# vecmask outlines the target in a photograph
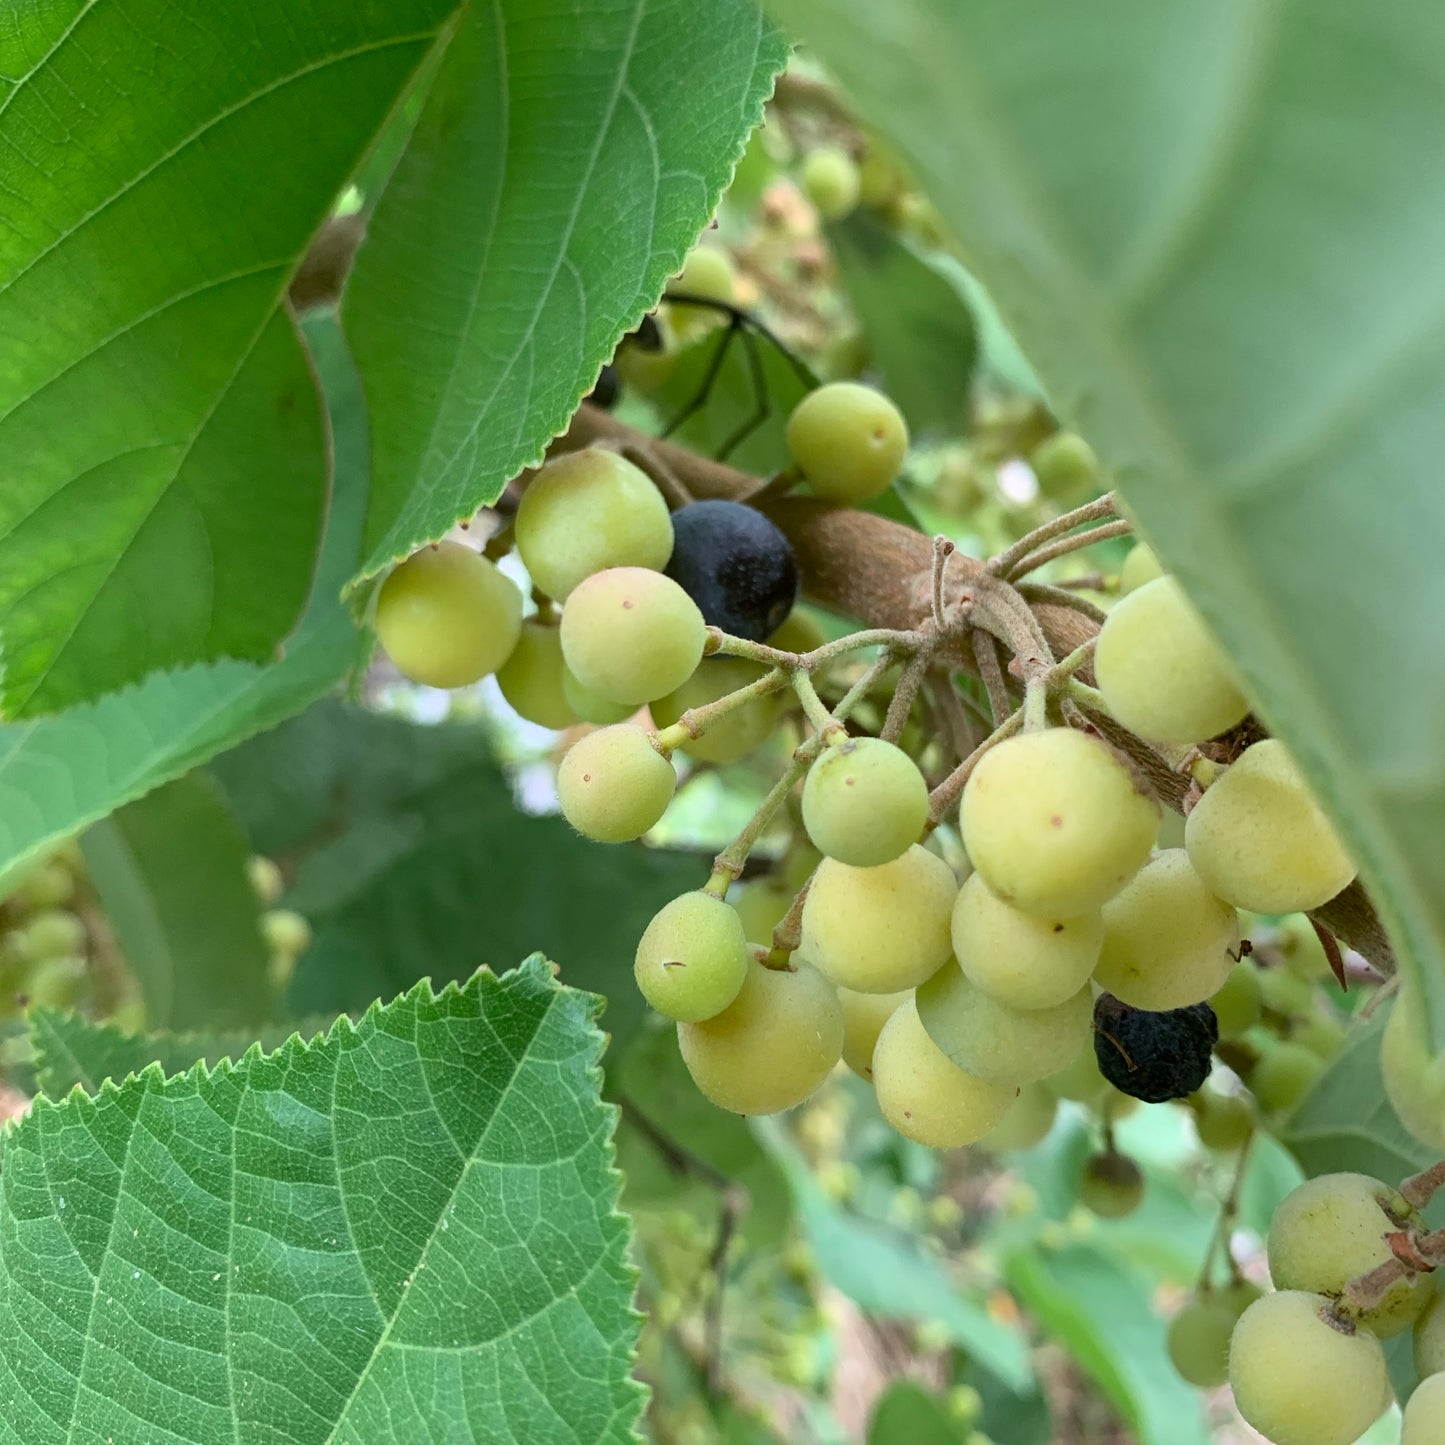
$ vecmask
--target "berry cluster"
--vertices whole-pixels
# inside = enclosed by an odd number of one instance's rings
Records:
[[[1169,1354],[1182,1376],[1202,1389],[1229,1383],[1243,1418],[1275,1445],[1352,1445],[1383,1412],[1393,1395],[1381,1342],[1413,1329],[1416,1370],[1423,1381],[1406,1406],[1401,1445],[1438,1445],[1445,1420],[1445,1301],[1437,1291],[1433,1271],[1445,1258],[1445,1234],[1431,1233],[1419,1209],[1445,1177],[1444,1167],[1406,1182],[1400,1190],[1357,1172],[1322,1175],[1300,1186],[1282,1203],[1270,1227],[1266,1250],[1275,1292],[1266,1294],[1238,1278],[1222,1289],[1205,1288],[1174,1317],[1168,1335]]]
[[[84,867],[78,847],[70,843],[29,870],[0,902],[0,1017],[9,1017],[30,1003],[69,1008],[80,1006],[94,991],[89,931],[80,912],[85,886]]]

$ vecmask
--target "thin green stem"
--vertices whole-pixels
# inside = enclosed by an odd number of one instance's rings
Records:
[[[1047,708],[1050,690],[1047,676],[1037,674],[1029,678],[1025,688],[1023,731],[1028,732],[1042,732],[1047,726]]]
[[[1207,1293],[1211,1286],[1211,1277],[1215,1258],[1223,1247],[1232,1277],[1237,1273],[1237,1266],[1227,1245],[1234,1220],[1237,1213],[1250,1158],[1254,1137],[1252,1133],[1241,1148],[1230,1188],[1221,1205],[1220,1214],[1205,1254],[1199,1277],[1198,1292]]]
[[[1051,671],[1049,679],[1051,686],[1058,687],[1082,668],[1091,664],[1097,644],[1097,638],[1091,638],[1056,663]]]
[[[1067,696],[1084,707],[1111,717],[1112,715],[1101,692],[1097,689],[1082,682],[1077,677],[1069,676],[1064,679],[1062,691]]]
[[[898,685],[891,700],[880,735],[882,740],[893,743],[897,742],[906,724],[929,663],[929,653],[921,651],[912,658],[901,674]]]
[[[792,674],[791,681],[805,716],[815,733],[834,738],[844,731],[841,724],[832,714],[819,696],[809,673],[801,669]]]
[[[726,716],[753,701],[781,690],[788,685],[790,678],[787,670],[781,667],[773,669],[762,677],[716,700],[684,712],[675,723],[656,732],[655,744],[665,757],[673,751],[702,736],[707,729]]]
[[[971,635],[971,642],[979,673],[987,692],[992,717],[991,722],[996,727],[1008,716],[1012,709],[1006,679],[998,654],[994,637],[981,629],[975,629]]]

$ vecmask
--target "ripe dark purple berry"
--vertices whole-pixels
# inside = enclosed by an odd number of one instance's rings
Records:
[[[1094,1010],[1094,1048],[1101,1072],[1118,1090],[1146,1102],[1155,1103],[1185,1097],[1199,1089],[1210,1072],[1213,1048],[1219,1037],[1216,1015],[1206,1002],[1160,1013],[1133,1008],[1106,992],[1097,999]]]
[[[792,548],[784,534],[767,518],[750,506],[723,500],[707,500],[686,505],[672,515],[675,545],[665,572],[685,590],[702,612],[705,622],[733,635],[760,642],[771,636],[790,613],[798,593],[798,572]]]

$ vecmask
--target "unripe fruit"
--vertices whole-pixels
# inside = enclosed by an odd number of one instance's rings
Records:
[[[1321,1295],[1282,1290],[1259,1299],[1246,1310],[1236,1326],[1231,1345],[1229,1377],[1237,1407],[1246,1421],[1275,1445],[1352,1445],[1384,1410],[1390,1388],[1383,1352],[1377,1338],[1363,1330],[1344,1334],[1325,1321],[1331,1305]]]
[[[312,939],[312,930],[306,918],[299,913],[288,909],[274,909],[261,914],[260,925],[263,938],[270,951],[292,958],[297,958],[309,947]]]
[[[855,1074],[872,1081],[872,1058],[879,1034],[891,1015],[906,1002],[911,1002],[911,993],[907,991],[884,994],[868,994],[841,987],[837,992],[843,1008],[845,1029],[842,1058],[845,1063]]]
[[[558,769],[557,792],[564,816],[577,831],[599,842],[626,842],[640,837],[660,820],[675,792],[676,775],[671,763],[657,752],[644,729],[630,724],[617,724],[583,736],[565,754]]]
[[[1268,738],[1251,746],[1204,794],[1186,820],[1186,846],[1191,860],[1210,890],[1238,907],[1265,913],[1288,913],[1314,909],[1339,893],[1355,876],[1355,868],[1328,819],[1315,803],[1301,774],[1281,742]]]
[[[1095,977],[1102,987],[1132,1006],[1157,1011],[1181,1007],[1204,1000],[1224,986],[1234,968],[1241,941],[1237,911],[1213,895],[1198,876],[1184,849],[1167,849],[1154,856],[1103,909],[1104,938]]]
[[[801,1103],[821,1085],[841,1057],[844,1028],[842,1007],[832,986],[814,969],[802,964],[791,970],[773,970],[752,959],[737,999],[720,1014],[703,1022],[678,1024],[678,1038],[683,1060],[700,1090],[717,1106],[732,1112],[750,1115],[775,1113]]]
[[[1445,1372],[1423,1380],[1411,1396],[1404,1409],[1400,1445],[1445,1445]]]
[[[1022,912],[993,895],[981,874],[974,873],[964,882],[952,912],[951,931],[954,953],[962,970],[974,984],[1003,1003],[1019,1009],[1051,1008],[1071,998],[1086,984],[1097,963],[1104,935],[1103,915],[1096,909],[1075,917],[1048,918]]]
[[[1097,908],[1118,892],[1147,859],[1158,832],[1159,813],[1155,804],[1136,790],[1131,776],[1105,744],[1077,730],[1058,728],[1012,737],[984,754],[964,789],[960,818],[965,847],[974,866],[999,898],[1026,912],[1055,917],[1075,916]]]
[[[1086,440],[1075,432],[1059,431],[1035,448],[1029,459],[1042,495],[1072,505],[1100,488],[1101,474],[1097,456]]]
[[[1127,728],[1151,741],[1181,744],[1197,743],[1236,726],[1249,712],[1249,704],[1235,682],[1233,668],[1173,577],[1160,577],[1130,592],[1115,605],[1099,633],[1095,657],[1096,682],[1112,715]]]
[[[1399,1119],[1414,1136],[1433,1149],[1445,1151],[1445,1057],[1435,1057],[1427,1041],[1421,1008],[1415,988],[1406,980],[1392,1007],[1382,1038],[1380,1060],[1386,1094]]]
[[[21,932],[22,952],[26,958],[36,961],[81,953],[86,946],[87,932],[84,923],[76,914],[60,909],[48,909],[32,915]]]
[[[1234,965],[1226,981],[1208,1001],[1216,1015],[1220,1038],[1227,1040],[1238,1039],[1259,1020],[1262,1009],[1262,988],[1259,970],[1246,959]]]
[[[497,681],[504,698],[519,716],[542,727],[559,730],[572,726],[580,719],[567,701],[564,686],[564,669],[559,627],[530,618],[524,620],[518,642],[511,655],[497,672]]]
[[[1127,1156],[1116,1152],[1104,1152],[1091,1156],[1085,1163],[1079,1186],[1080,1199],[1094,1214],[1105,1219],[1119,1219],[1133,1213],[1142,1201],[1145,1190],[1144,1176],[1136,1162]]]
[[[263,905],[273,905],[285,889],[284,879],[280,868],[271,858],[260,855],[254,855],[247,860],[246,869],[248,879],[257,898]]]
[[[917,843],[895,861],[872,868],[855,868],[827,858],[817,868],[805,903],[802,918],[801,953],[835,984],[868,993],[891,993],[917,986],[937,971],[950,956],[949,921],[957,886],[948,865]]]
[[[737,913],[742,923],[745,938],[751,943],[767,946],[771,945],[773,931],[789,910],[794,893],[779,880],[769,876],[750,880],[736,885],[729,890],[728,903]]]
[[[551,459],[540,468],[524,492],[514,522],[517,549],[536,587],[560,603],[587,577],[610,568],[635,567],[659,570],[667,564],[673,548],[672,523],[662,494],[643,471],[614,451],[589,447]]]
[[[1271,1276],[1277,1289],[1299,1289],[1339,1299],[1349,1282],[1394,1258],[1385,1236],[1400,1229],[1409,1207],[1399,1193],[1380,1181],[1353,1172],[1321,1175],[1296,1188],[1278,1208],[1270,1225],[1267,1247]],[[1395,1282],[1378,1305],[1356,1314],[1357,1323],[1382,1339],[1409,1328],[1432,1297],[1432,1281],[1423,1274]]]
[[[677,584],[662,574],[637,567],[618,567],[591,575],[573,589],[561,620],[561,644],[566,665],[583,685],[615,703],[636,705],[658,699],[682,685],[692,675],[701,659],[707,635],[700,611]]]
[[[62,907],[72,899],[76,886],[75,874],[62,861],[52,861],[39,865],[20,883],[7,901],[14,907],[28,911]]]
[[[1186,1303],[1170,1322],[1167,1337],[1167,1350],[1176,1370],[1190,1384],[1203,1389],[1217,1388],[1227,1381],[1230,1342],[1236,1319],[1231,1310],[1210,1295],[1196,1296]]]
[[[903,1003],[888,1020],[880,1034],[873,1058],[874,1085],[881,1113],[898,1132],[918,1143],[937,1148],[959,1147],[978,1140],[1003,1119],[1017,1092],[1014,1086],[983,1081],[954,1065],[929,1037],[913,1004]]]
[[[1252,1136],[1254,1129],[1254,1111],[1246,1100],[1233,1095],[1227,1095],[1205,1090],[1191,1097],[1196,1127],[1201,1143],[1208,1149],[1223,1152],[1233,1152],[1241,1148]]]
[[[1045,1139],[1051,1131],[1057,1114],[1057,1099],[1042,1083],[1033,1083],[1023,1087],[1002,1120],[978,1142],[997,1153],[1031,1150]]]
[[[688,254],[679,272],[667,284],[665,294],[670,321],[679,341],[685,345],[728,320],[726,314],[718,308],[676,300],[677,292],[732,304],[736,298],[737,273],[730,256],[714,246],[700,245]]]
[[[740,917],[725,902],[703,891],[684,894],[665,905],[650,921],[638,944],[633,970],[638,987],[651,1007],[677,1022],[695,1022],[717,1016],[737,998],[748,972],[750,957]]]
[[[1281,1115],[1289,1112],[1305,1097],[1324,1067],[1322,1060],[1313,1052],[1302,1045],[1289,1041],[1272,1042],[1248,1076],[1248,1084],[1263,1113]]]
[[[842,219],[856,207],[860,198],[861,182],[858,166],[847,152],[838,147],[824,146],[813,150],[804,159],[800,174],[800,182],[804,193],[825,220],[834,221]]]
[[[384,581],[377,596],[375,627],[381,645],[399,672],[413,681],[438,688],[455,688],[470,685],[499,668],[510,654],[521,632],[522,594],[486,557],[456,542],[444,541],[419,551],[396,567]]]
[[[23,984],[23,992],[28,1005],[64,1009],[74,1008],[83,996],[87,979],[86,959],[76,955],[61,955],[44,958],[29,973]]]
[[[894,861],[918,841],[928,818],[929,796],[927,784],[912,758],[892,743],[864,736],[825,748],[808,771],[802,795],[802,818],[810,839],[826,856],[855,867],[873,867]]]
[[[568,706],[581,721],[601,726],[622,722],[632,717],[638,710],[636,705],[614,703],[582,684],[566,666],[564,657],[562,680],[562,690]]]
[[[1069,1066],[1089,1043],[1093,1000],[1089,988],[1080,988],[1076,994],[1054,1007],[1027,1010],[1011,1008],[972,984],[955,963],[948,963],[916,991],[917,1010],[930,1036],[955,1064],[980,1078],[1001,1083],[1021,1084],[1046,1078]]]
[[[787,423],[786,440],[789,452],[821,500],[858,506],[885,492],[897,477],[909,445],[908,429],[901,413],[889,398],[859,382],[830,382],[809,393],[795,407]]]
[[[1121,568],[1119,576],[1120,595],[1127,595],[1146,584],[1166,574],[1154,550],[1144,543],[1137,543],[1130,551]]]
[[[782,695],[776,692],[741,705],[709,725],[701,735],[686,742],[681,749],[690,756],[716,765],[735,761],[767,742],[778,720]],[[704,658],[694,673],[681,685],[650,705],[651,715],[659,728],[674,725],[688,710],[703,707],[758,680],[768,670],[756,663],[734,657]]]
[[[1422,1379],[1445,1371],[1445,1293],[1440,1292],[1437,1280],[1436,1292],[1415,1323],[1413,1335],[1413,1355],[1417,1373]]]

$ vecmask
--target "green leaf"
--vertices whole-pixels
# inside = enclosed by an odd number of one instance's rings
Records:
[[[88,1093],[96,1093],[107,1079],[118,1083],[156,1063],[165,1074],[185,1073],[199,1062],[213,1070],[223,1059],[238,1060],[257,1042],[267,1053],[276,1050],[295,1033],[307,1039],[330,1028],[331,1019],[314,1019],[304,1023],[196,1033],[130,1033],[113,1024],[46,1007],[37,1007],[28,1012],[28,1029],[35,1056],[35,1071],[38,1090],[56,1099],[78,1086]]]
[[[870,1422],[867,1445],[966,1445],[971,1429],[955,1415],[939,1397],[911,1381],[904,1380],[892,1384],[879,1399]]]
[[[1445,128],[1445,10],[1422,1],[1364,8],[1348,0],[1172,5],[1113,0],[1082,6],[987,0],[772,0],[771,7],[834,71],[859,112],[900,151],[958,238],[970,268],[991,290],[1061,413],[1109,462],[1144,529],[1236,659],[1269,724],[1287,741],[1349,839],[1406,969],[1424,984],[1436,1046],[1445,1047],[1445,648],[1439,623],[1445,491],[1429,471],[1445,448],[1445,415],[1437,403],[1445,368],[1445,272],[1437,195],[1445,181],[1445,154],[1433,139]]]
[[[1308,1176],[1339,1171],[1360,1172],[1395,1183],[1438,1162],[1429,1147],[1414,1138],[1396,1116],[1385,1093],[1380,1067],[1380,1048],[1385,1019],[1384,1013],[1352,1028],[1344,1045],[1279,1131],[1281,1142],[1295,1155]]]
[[[412,142],[377,206],[345,297],[345,322],[367,382],[376,462],[362,573],[371,574],[494,498],[566,423],[619,339],[655,301],[714,210],[787,52],[752,0],[716,0],[703,7],[667,0],[639,0],[631,6],[556,9],[503,0],[469,7],[432,88]]]
[[[217,784],[199,772],[171,783],[92,826],[81,839],[87,870],[131,971],[140,985],[149,1024],[155,1028],[188,1029],[258,1024],[274,1014],[274,996],[267,974],[268,952],[260,931],[258,900],[245,870],[250,849]]]
[[[942,1327],[956,1346],[1020,1393],[1028,1391],[1033,1380],[1026,1343],[1017,1326],[995,1317],[952,1285],[939,1259],[926,1253],[915,1236],[842,1211],[823,1192],[803,1159],[774,1118],[754,1119],[753,1128],[783,1168],[791,1185],[800,1222],[812,1245],[820,1269],[833,1285],[867,1312],[886,1318],[928,1320]]]
[[[311,589],[329,493],[326,420],[305,346],[284,304],[287,282],[338,193],[432,47],[457,0],[399,0],[383,5],[317,0],[301,12],[284,0],[241,5],[62,0],[13,10],[0,41],[0,175],[0,328],[7,358],[0,372],[0,449],[7,475],[0,497],[0,707],[10,717],[49,712],[137,681],[155,670],[222,658],[270,661],[299,618]]]
[[[709,867],[704,859],[636,846],[605,847],[581,838],[558,817],[529,817],[518,812],[510,786],[490,756],[485,731],[466,724],[421,726],[328,702],[221,764],[218,772],[242,818],[273,813],[291,797],[300,813],[324,797],[327,806],[308,839],[291,841],[304,854],[285,902],[310,918],[315,940],[300,962],[289,1000],[294,1013],[309,1014],[364,1007],[371,999],[396,993],[424,975],[439,979],[465,976],[480,963],[540,948],[559,964],[565,981],[608,997],[607,1027],[618,1038],[632,1032],[644,1010],[631,973],[636,942],[654,912],[677,894],[702,885]],[[245,764],[244,753],[255,747],[260,758],[331,756],[339,770],[313,778],[313,791],[291,792],[287,774]],[[329,795],[314,785],[335,776]]]
[[[843,288],[866,334],[870,358],[889,394],[903,411],[913,432],[958,436],[966,429],[968,396],[978,351],[978,338],[972,313],[950,275],[927,260],[873,214],[861,210],[828,229],[827,236]]]
[[[1179,1377],[1166,1356],[1162,1323],[1151,1308],[1149,1286],[1126,1261],[1083,1244],[1050,1251],[1036,1246],[1011,1251],[1004,1260],[1005,1277],[1017,1296],[1080,1365],[1132,1426],[1141,1445],[1207,1445],[1210,1437],[1201,1414],[1199,1395]]]
[[[0,1310],[5,1342],[0,1410],[5,1439],[29,1445],[136,1440],[201,1445],[233,1440],[305,1445],[632,1445],[642,1391],[627,1375],[637,1332],[626,1221],[616,1212],[610,1113],[598,1101],[593,1001],[556,985],[538,957],[499,980],[484,974],[437,997],[424,985],[315,1041],[166,1079],[157,1067],[93,1098],[38,1099],[25,1119],[5,1130],[0,1192]]]
[[[363,659],[365,646],[338,595],[357,562],[367,486],[367,446],[359,383],[333,318],[318,317],[307,322],[306,332],[324,382],[331,414],[335,459],[334,496],[315,591],[300,630],[287,644],[284,658],[266,667],[232,661],[153,675],[140,685],[51,717],[0,727],[0,886],[57,843],[88,824],[256,732],[296,713],[333,687]]]

